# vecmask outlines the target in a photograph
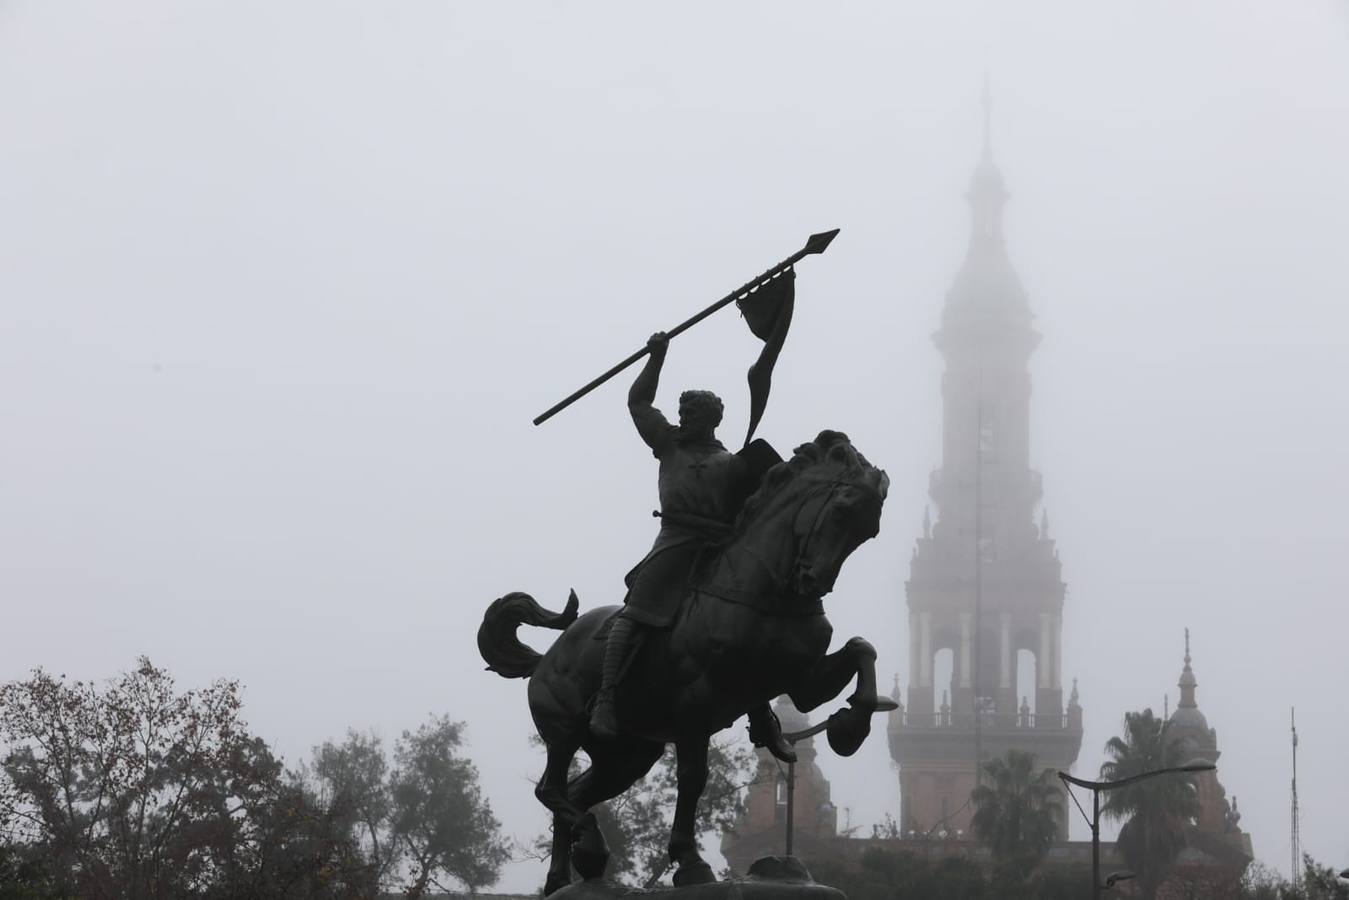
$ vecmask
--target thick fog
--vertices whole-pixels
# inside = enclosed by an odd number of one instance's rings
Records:
[[[620,600],[623,575],[654,537],[655,463],[631,428],[625,375],[539,428],[531,418],[644,342],[799,247],[810,232],[842,227],[833,248],[799,266],[797,309],[760,433],[784,451],[826,427],[844,430],[892,482],[879,537],[855,553],[827,604],[837,638],[863,634],[879,648],[882,682],[908,670],[904,583],[940,450],[940,356],[930,341],[969,236],[964,193],[980,153],[982,73],[991,74],[993,153],[1010,189],[1006,243],[1045,339],[1032,358],[1032,452],[1067,584],[1063,674],[1078,678],[1087,729],[1076,772],[1092,778],[1125,711],[1176,703],[1185,627],[1191,628],[1199,705],[1219,734],[1219,778],[1238,801],[1258,859],[1288,872],[1289,707],[1298,706],[1303,848],[1330,865],[1349,865],[1344,749],[1349,743],[1349,537],[1345,386],[1349,383],[1349,7],[1344,3],[1084,2],[804,4],[174,2],[0,3],[0,681],[35,668],[101,680],[147,654],[188,686],[224,676],[243,680],[247,721],[292,763],[351,726],[394,737],[437,711],[468,723],[469,750],[507,834],[526,842],[545,829],[524,686],[484,672],[473,638],[485,604],[514,589],[559,606],[574,586],[586,607]],[[673,342],[657,404],[671,411],[680,388],[711,387],[727,399],[727,443],[744,433],[747,369],[760,346],[729,310]],[[820,756],[843,820],[863,828],[899,810],[898,780],[880,733],[853,759]],[[510,865],[498,890],[535,890],[541,863]]]

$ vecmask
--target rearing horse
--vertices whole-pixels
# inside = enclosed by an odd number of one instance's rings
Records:
[[[827,430],[770,470],[741,511],[732,538],[700,567],[673,626],[649,635],[615,693],[621,731],[617,740],[600,740],[588,732],[588,704],[599,687],[604,642],[596,638],[617,607],[600,607],[577,618],[578,600],[573,592],[563,613],[548,613],[526,594],[510,593],[488,606],[477,640],[487,667],[506,677],[529,677],[528,697],[533,720],[547,748],[547,763],[535,795],[554,815],[553,846],[545,894],[571,883],[571,864],[585,877],[601,876],[608,853],[589,808],[619,795],[649,771],[670,742],[676,746],[678,791],[669,848],[675,885],[714,881],[711,869],[699,854],[695,831],[695,808],[706,784],[708,739],[754,707],[786,693],[798,709],[808,712],[840,694],[856,675],[858,683],[845,708],[830,716],[827,731],[832,749],[851,756],[869,733],[871,714],[878,709],[873,647],[859,636],[834,653],[826,653],[833,633],[820,599],[831,590],[844,561],[860,544],[876,535],[889,478],[857,452],[843,434]],[[543,656],[518,641],[515,631],[521,623],[563,630]],[[591,767],[569,780],[569,766],[578,749],[589,755]]]

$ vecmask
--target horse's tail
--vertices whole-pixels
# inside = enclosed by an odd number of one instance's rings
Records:
[[[532,675],[543,656],[521,642],[515,633],[521,624],[563,630],[578,618],[579,601],[573,589],[570,593],[564,612],[556,613],[544,609],[530,595],[520,592],[512,592],[494,601],[486,610],[477,638],[480,653],[487,665],[487,670],[496,672],[506,678],[526,678]]]

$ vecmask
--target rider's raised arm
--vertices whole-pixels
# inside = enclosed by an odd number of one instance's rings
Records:
[[[648,360],[630,388],[628,399],[628,407],[636,428],[644,441],[658,457],[672,441],[678,431],[653,404],[658,386],[659,376],[668,346],[668,339],[662,331],[648,339],[649,355]]]

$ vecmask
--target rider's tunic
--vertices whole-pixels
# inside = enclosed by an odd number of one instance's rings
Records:
[[[645,625],[661,627],[671,625],[687,587],[688,577],[699,551],[708,544],[727,537],[742,496],[747,464],[715,440],[689,440],[678,427],[671,425],[659,411],[648,405],[632,409],[632,415],[639,432],[660,462],[658,485],[662,526],[650,551],[627,576],[628,592],[624,614]]]

